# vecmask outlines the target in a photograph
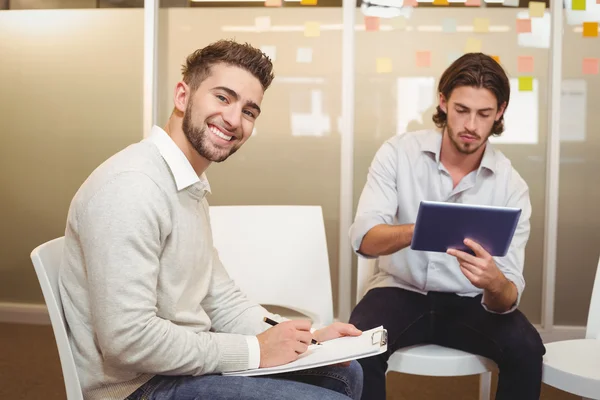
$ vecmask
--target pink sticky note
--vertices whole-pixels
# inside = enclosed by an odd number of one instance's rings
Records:
[[[596,58],[584,58],[583,61],[582,66],[582,70],[583,74],[591,75],[595,75],[599,74],[600,70],[600,59]]]
[[[533,56],[519,56],[518,59],[518,72],[521,73],[532,73],[534,69],[534,60]]]
[[[481,0],[466,0],[465,4],[463,5],[467,6],[478,7],[481,5]]]
[[[418,5],[418,1],[416,0],[404,0],[403,5],[404,6],[417,7]]]
[[[380,18],[378,17],[369,16],[365,16],[364,21],[366,31],[379,31],[380,25]]]
[[[431,63],[431,52],[429,51],[417,51],[416,54],[416,63],[417,67],[423,68],[430,67]]]
[[[517,19],[516,22],[516,29],[517,33],[528,33],[532,32],[531,19]]]

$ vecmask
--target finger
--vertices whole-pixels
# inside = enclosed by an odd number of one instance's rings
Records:
[[[310,345],[313,338],[312,334],[310,332],[302,331],[297,331],[296,336],[296,340],[307,345],[307,346]]]
[[[310,331],[311,325],[312,327],[312,322],[309,320],[290,320],[291,324],[298,330],[305,331]]]
[[[467,270],[475,276],[477,276],[481,275],[482,271],[479,267],[473,264],[466,262],[463,261],[458,264],[463,268]]]
[[[338,332],[343,336],[358,336],[362,334],[362,331],[356,328],[354,325],[350,324],[343,323],[338,326]]]
[[[475,264],[478,262],[476,257],[472,255],[462,251],[455,249],[448,249],[446,253],[457,258],[459,262],[463,261]]]
[[[308,345],[304,343],[297,341],[292,345],[293,350],[298,354],[302,354],[307,351],[308,347]]]
[[[461,271],[465,276],[472,284],[476,286],[476,282],[478,282],[478,277],[475,275],[470,271],[461,265],[460,266]]]
[[[486,257],[490,257],[490,255],[481,245],[476,242],[468,238],[464,240],[464,244],[473,250],[477,257],[481,257],[482,258]]]

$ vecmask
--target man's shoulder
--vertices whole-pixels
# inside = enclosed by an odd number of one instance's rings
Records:
[[[507,183],[509,189],[528,189],[528,184],[513,165],[510,159],[501,151],[494,146],[489,144],[493,152],[495,173],[495,175]]]
[[[400,153],[414,154],[427,149],[432,149],[439,145],[440,140],[440,134],[438,131],[430,129],[413,131],[398,134],[386,140],[383,146],[390,146]]]

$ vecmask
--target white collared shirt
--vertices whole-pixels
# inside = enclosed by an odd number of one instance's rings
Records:
[[[170,169],[176,184],[177,190],[180,191],[199,182],[203,190],[208,193],[211,193],[210,185],[204,173],[199,178],[191,164],[183,152],[166,132],[158,126],[154,125],[149,136],[145,140],[151,142],[156,145],[160,153]],[[254,369],[258,368],[260,364],[260,346],[256,336],[246,336],[249,352],[249,368]]]
[[[531,208],[528,186],[504,155],[488,142],[479,168],[465,176],[454,189],[452,178],[440,160],[441,134],[433,129],[397,135],[384,143],[378,151],[369,169],[367,181],[360,198],[354,222],[350,230],[350,237],[353,249],[357,252],[366,233],[375,226],[381,224],[395,225],[414,223],[421,200],[513,207],[522,209],[520,219],[506,257],[494,257],[496,264],[506,277],[515,284],[518,292],[517,301],[508,313],[518,306],[525,284],[523,273],[525,247],[529,237]],[[461,271],[456,258],[444,253],[416,251],[406,248],[392,254],[379,257],[375,273],[370,279],[368,288],[393,286],[421,293],[432,291],[449,292],[471,297],[481,294],[482,290],[473,286]]]

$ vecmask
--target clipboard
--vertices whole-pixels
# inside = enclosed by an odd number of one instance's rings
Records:
[[[351,337],[344,337],[324,342],[319,345],[311,345],[306,352],[300,355],[298,359],[290,363],[274,367],[247,370],[223,373],[223,375],[238,376],[256,376],[283,373],[315,368],[344,362],[373,356],[387,351],[388,338],[387,331],[382,325],[378,327],[365,331],[359,336]]]

